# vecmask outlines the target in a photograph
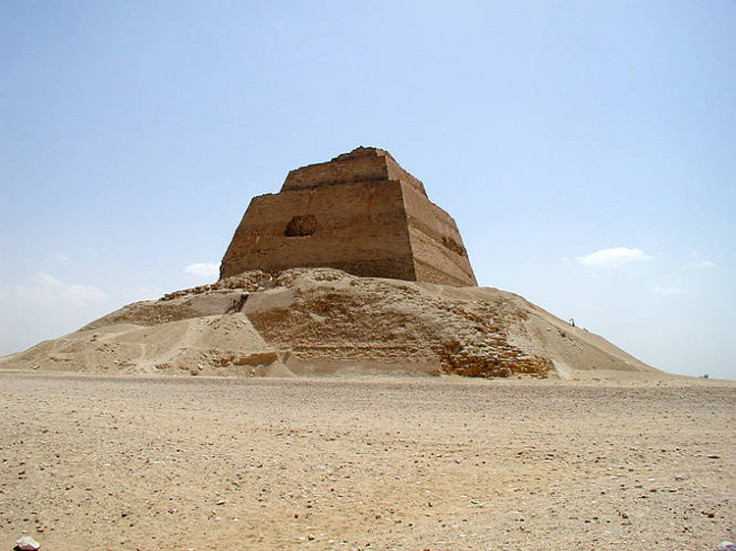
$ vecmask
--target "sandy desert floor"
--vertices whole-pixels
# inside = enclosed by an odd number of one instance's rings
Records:
[[[144,378],[2,371],[0,375],[0,549],[9,549],[24,532],[41,542],[42,550],[121,549],[523,549],[527,550],[678,549],[707,550],[736,537],[736,383],[699,380],[588,382],[520,380],[488,381],[447,378],[300,379]]]

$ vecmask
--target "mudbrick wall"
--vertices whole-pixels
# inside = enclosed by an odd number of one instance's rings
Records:
[[[355,275],[420,281],[461,286],[477,284],[454,220],[440,208],[430,202],[421,182],[403,170],[387,152],[373,148],[359,148],[350,153],[341,155],[329,162],[307,166],[290,172],[280,193],[255,197],[251,202],[222,261],[221,279],[251,270],[277,271],[295,267],[333,267]]]

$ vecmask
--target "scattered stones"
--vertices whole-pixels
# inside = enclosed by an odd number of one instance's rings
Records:
[[[28,409],[12,401],[1,419],[0,464],[10,471],[7,479],[0,478],[0,527],[8,536],[4,549],[12,549],[16,538],[28,534],[44,540],[41,548],[69,548],[80,542],[92,549],[172,548],[181,542],[201,548],[227,547],[231,534],[249,532],[250,546],[275,549],[296,546],[298,536],[304,536],[303,548],[344,548],[327,540],[350,540],[344,549],[361,548],[368,529],[374,549],[388,549],[399,534],[407,548],[464,549],[498,547],[534,549],[605,548],[715,550],[719,541],[729,539],[734,510],[724,461],[731,453],[732,388],[671,387],[660,390],[650,384],[596,388],[552,381],[543,385],[407,379],[364,383],[314,380],[262,384],[209,381],[195,382],[197,401],[187,403],[194,393],[191,381],[166,381],[163,393],[146,379],[121,382],[105,378],[80,388],[79,377],[51,377],[59,387],[59,404],[45,402],[48,385],[45,378],[0,376],[0,385],[11,394],[30,386],[29,396],[43,407]],[[48,483],[33,490],[13,478],[22,469]],[[719,447],[722,461],[705,461],[704,434]],[[81,451],[95,469],[81,472],[72,466]],[[676,443],[682,451],[661,457],[661,442]],[[346,518],[338,538],[335,534],[338,517]],[[253,526],[264,526],[265,537],[251,532]],[[620,421],[615,430],[606,430],[612,418]],[[280,531],[266,531],[265,524],[280,525]],[[44,535],[35,530],[43,521]],[[133,396],[135,408],[126,407]]]

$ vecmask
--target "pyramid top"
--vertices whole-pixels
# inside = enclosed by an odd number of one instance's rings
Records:
[[[284,191],[313,188],[329,185],[388,180],[399,181],[410,185],[426,196],[423,183],[404,170],[387,151],[378,148],[361,146],[349,152],[339,155],[330,161],[306,166],[290,171],[281,190]]]
[[[341,154],[333,158],[331,161],[341,161],[364,157],[378,157],[387,156],[393,159],[389,152],[372,146],[364,147],[366,146],[360,146],[349,152]]]

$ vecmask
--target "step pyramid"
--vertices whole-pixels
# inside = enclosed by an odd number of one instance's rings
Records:
[[[222,260],[219,279],[254,270],[273,272],[299,267],[331,267],[362,277],[378,277],[461,286],[477,286],[476,280],[456,224],[452,217],[428,199],[423,183],[401,168],[389,153],[377,148],[361,147],[328,161],[303,167],[289,173],[279,193],[257,196],[252,199]]]

